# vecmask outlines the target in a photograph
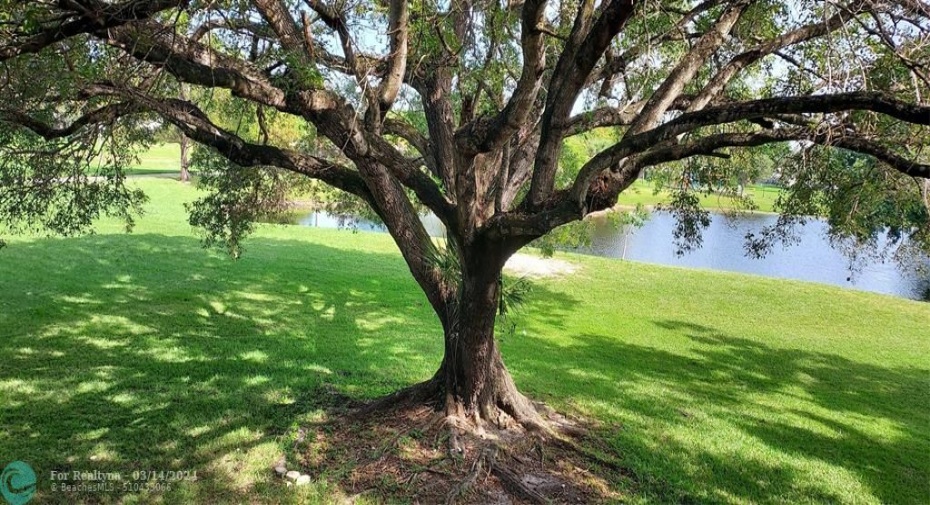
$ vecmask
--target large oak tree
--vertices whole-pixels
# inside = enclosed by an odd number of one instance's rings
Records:
[[[847,231],[893,228],[926,246],[930,105],[930,9],[918,0],[775,1],[771,0],[431,0],[362,2],[351,0],[46,0],[26,2],[4,0],[0,9],[0,113],[3,159],[0,211],[9,225],[37,225],[61,232],[82,231],[102,212],[130,215],[140,196],[125,186],[122,170],[153,118],[170,123],[213,154],[208,167],[219,191],[194,217],[214,234],[234,242],[260,199],[248,195],[262,185],[261,166],[317,180],[361,199],[382,219],[444,328],[445,355],[434,377],[397,395],[434,404],[471,421],[538,426],[543,422],[531,403],[517,391],[494,341],[503,265],[516,251],[560,226],[612,206],[644,169],[701,157],[726,158],[734,151],[785,142],[806,160],[823,159],[824,148],[865,154],[869,167],[824,162],[795,169],[783,208],[790,213],[824,211],[817,195],[841,202]],[[559,162],[566,139],[600,128],[611,128],[616,139],[569,174]],[[305,145],[278,144],[267,133],[267,117],[273,114],[299,118],[316,140]],[[262,133],[249,136],[209,105],[214,93],[234,102]],[[417,214],[425,206],[447,227],[448,241],[431,240]],[[686,235],[695,233],[695,203],[683,193],[677,200]],[[880,195],[891,206],[857,205],[856,190]]]

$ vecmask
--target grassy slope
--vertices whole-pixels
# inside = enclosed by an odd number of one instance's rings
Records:
[[[357,397],[373,397],[430,375],[440,358],[439,328],[387,235],[281,226],[263,226],[239,262],[201,249],[185,222],[181,201],[192,197],[192,190],[171,180],[139,180],[155,201],[133,235],[118,235],[119,226],[104,222],[99,235],[75,239],[18,239],[0,257],[0,454],[29,461],[37,470],[42,502],[68,502],[72,498],[49,492],[48,471],[61,470],[131,471],[137,469],[199,470],[198,483],[176,483],[166,495],[126,495],[123,500],[208,503],[318,501],[337,491],[323,476],[297,493],[271,480],[268,464],[288,444],[296,426],[319,415],[320,398],[333,388]],[[600,450],[631,470],[631,478],[613,483],[632,502],[814,503],[926,503],[930,497],[930,305],[825,286],[566,255],[582,269],[569,279],[537,281],[515,335],[502,338],[504,356],[522,389],[560,409],[597,420],[604,443]],[[118,499],[116,495],[80,494],[77,499]]]
[[[665,191],[655,194],[652,183],[639,179],[619,196],[618,204],[622,206],[635,206],[639,204],[648,207],[655,206],[669,201],[669,193]],[[774,205],[781,191],[776,188],[759,185],[746,187],[745,193],[757,207],[756,211],[765,212],[774,212]],[[735,207],[733,199],[725,196],[700,193],[699,196],[702,206],[707,209],[729,210]]]
[[[140,175],[158,173],[173,173],[178,174],[180,171],[180,144],[171,143],[153,145],[150,149],[139,155],[139,163],[129,169],[127,173],[134,175]]]

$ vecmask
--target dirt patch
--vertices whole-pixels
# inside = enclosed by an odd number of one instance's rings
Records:
[[[519,253],[514,255],[509,259],[504,268],[510,273],[521,276],[536,277],[551,277],[572,274],[578,270],[578,266],[569,262],[552,258],[542,258]]]
[[[596,503],[620,500],[621,496],[610,487],[611,480],[628,478],[624,471],[609,462],[600,462],[584,447],[589,447],[580,429],[571,437],[549,434],[528,433],[516,436],[499,433],[470,434],[455,441],[461,452],[449,450],[451,437],[455,437],[443,416],[428,406],[404,406],[358,419],[349,412],[333,415],[330,419],[306,428],[306,438],[296,446],[289,463],[312,476],[336,483],[353,502],[360,497],[378,502],[493,504],[554,503]]]

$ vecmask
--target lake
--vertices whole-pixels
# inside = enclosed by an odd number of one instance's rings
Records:
[[[677,256],[672,237],[674,218],[667,213],[653,212],[643,228],[628,230],[615,227],[603,216],[594,218],[594,230],[590,246],[574,252],[659,264],[747,273],[772,277],[794,279],[821,283],[915,299],[925,299],[930,288],[930,279],[925,273],[922,277],[915,269],[903,269],[894,261],[863,260],[853,267],[845,256],[831,245],[826,235],[827,224],[821,220],[812,220],[799,229],[800,241],[797,245],[785,247],[778,246],[763,259],[753,259],[745,255],[744,238],[747,232],[758,232],[765,226],[773,224],[777,217],[773,215],[754,214],[728,218],[721,214],[714,214],[710,227],[705,230],[703,247],[682,256]],[[296,222],[301,225],[334,228],[354,228],[367,231],[385,231],[384,226],[370,221],[335,217],[323,212],[314,212],[298,218]],[[443,226],[433,215],[423,216],[424,223],[431,236],[443,235]]]

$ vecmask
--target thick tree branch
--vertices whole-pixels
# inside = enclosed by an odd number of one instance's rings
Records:
[[[198,108],[188,101],[177,99],[162,99],[151,97],[135,89],[103,83],[87,88],[84,96],[117,96],[126,101],[101,107],[82,116],[63,128],[57,128],[18,112],[2,110],[0,116],[5,121],[25,127],[47,139],[66,137],[77,133],[85,127],[115,120],[133,113],[150,112],[157,114],[178,127],[188,137],[200,143],[214,148],[235,164],[242,166],[275,166],[313,178],[371,201],[370,193],[357,172],[322,158],[272,146],[250,143],[233,133],[221,128],[214,123]]]
[[[326,4],[320,0],[304,0],[307,5],[313,10],[328,27],[337,33],[340,41],[347,67],[351,70],[353,76],[357,79],[363,79],[365,75],[369,73],[370,68],[360,63],[360,59],[357,57],[352,38],[348,28],[341,14],[334,8]]]
[[[390,0],[388,32],[390,42],[390,52],[387,72],[379,87],[379,97],[380,117],[384,117],[393,104],[398,94],[406,72],[408,49],[409,15],[406,0]]]
[[[121,117],[141,112],[143,109],[131,103],[117,103],[106,105],[82,115],[63,127],[56,127],[40,121],[21,111],[12,109],[0,108],[0,120],[22,126],[30,130],[48,140],[71,136],[87,126],[115,121]]]
[[[446,226],[452,226],[455,222],[455,210],[452,204],[447,200],[438,187],[430,177],[419,169],[419,164],[412,161],[403,156],[394,145],[379,136],[372,135],[369,141],[371,151],[364,161],[358,157],[354,160],[357,164],[362,163],[374,163],[379,166],[385,167],[396,180],[414,192],[419,200],[433,212]]]
[[[773,143],[792,141],[806,141],[825,146],[836,147],[854,151],[871,156],[903,174],[917,178],[930,179],[930,165],[913,161],[872,140],[852,134],[808,128],[786,128],[744,133],[724,133],[705,136],[687,143],[680,144],[672,140],[636,155],[618,171],[605,174],[592,185],[588,192],[597,192],[596,205],[589,206],[581,211],[566,198],[560,198],[538,212],[530,213],[520,210],[502,213],[489,222],[483,232],[493,236],[510,237],[528,242],[547,233],[556,227],[578,219],[589,213],[605,209],[613,205],[618,195],[632,183],[643,168],[696,156],[717,156],[720,149],[753,147]]]
[[[753,147],[772,143],[790,141],[808,141],[819,145],[837,147],[862,153],[873,157],[905,175],[922,178],[930,178],[930,165],[913,161],[870,139],[844,132],[822,131],[804,128],[788,128],[748,133],[725,133],[710,135],[685,144],[676,144],[655,148],[635,157],[633,164],[638,169],[700,155],[713,155],[718,149],[738,147]]]
[[[190,33],[190,41],[199,42],[208,34],[216,30],[226,30],[236,32],[242,31],[255,36],[270,40],[275,36],[274,32],[266,25],[248,20],[223,18],[218,20],[210,20],[201,24]]]
[[[769,55],[786,48],[825,35],[842,27],[861,11],[861,6],[848,6],[823,22],[807,25],[761,43],[731,59],[721,70],[714,75],[692,102],[688,109],[690,111],[700,110],[717,98],[727,85],[743,69]]]
[[[285,93],[268,81],[262,72],[239,60],[222,54],[206,46],[178,34],[171,28],[152,21],[143,21],[120,27],[98,34],[108,43],[141,60],[166,70],[183,82],[208,87],[220,87],[228,89],[235,95],[266,105],[287,111]]]
[[[456,160],[454,155],[456,151],[455,137],[453,128],[454,122],[454,110],[450,100],[451,90],[451,78],[447,69],[439,68],[417,80],[417,87],[423,107],[430,140],[429,146],[436,164],[446,194],[455,199],[456,191],[455,180]]]
[[[424,136],[414,127],[407,122],[397,118],[388,117],[384,123],[384,133],[402,138],[412,146],[423,157],[425,165],[435,175],[439,178],[439,171],[436,165],[430,145],[429,140]]]
[[[679,135],[702,127],[723,124],[743,120],[761,119],[784,114],[820,114],[856,110],[870,111],[886,115],[905,122],[921,125],[930,125],[930,107],[901,101],[882,93],[870,92],[855,92],[801,97],[781,97],[728,104],[685,114],[652,130],[635,135],[625,137],[619,142],[597,155],[582,167],[571,189],[571,198],[576,202],[582,202],[589,186],[594,177],[602,171],[626,158]]]
[[[450,295],[435,265],[430,262],[435,256],[435,246],[400,184],[385,167],[375,161],[358,164],[358,168],[371,192],[373,199],[372,206],[382,219],[402,254],[412,274],[425,293],[436,313],[443,319]]]
[[[114,43],[130,51],[138,57],[167,69],[183,81],[206,86],[228,87],[235,94],[289,113],[303,116],[318,126],[321,132],[342,148],[346,155],[358,164],[375,157],[379,157],[398,179],[413,190],[430,209],[446,222],[451,222],[449,205],[431,180],[378,135],[368,135],[359,129],[353,111],[339,97],[325,90],[310,90],[285,93],[245,64],[219,54],[201,45],[161,29],[153,22],[143,26],[125,26],[110,38]],[[140,31],[149,36],[140,37]],[[147,43],[135,43],[140,39]]]
[[[616,75],[625,71],[630,63],[661,44],[668,42],[684,40],[695,35],[699,36],[703,34],[690,34],[685,33],[686,26],[693,22],[697,16],[720,4],[724,0],[706,0],[699,3],[687,12],[680,12],[681,17],[667,30],[662,33],[652,37],[643,43],[637,44],[618,55],[608,53],[604,64],[594,71],[589,78],[586,85],[590,85],[599,81],[609,81]]]
[[[646,104],[646,100],[642,100],[627,104],[623,108],[613,107],[602,107],[589,111],[580,113],[570,118],[567,122],[565,135],[566,137],[580,134],[598,128],[614,126],[629,126],[638,116]],[[694,96],[680,95],[668,109],[681,111],[689,108],[694,100]]]
[[[285,50],[298,57],[300,62],[305,65],[311,64],[311,55],[308,50],[301,30],[297,23],[290,13],[287,6],[283,0],[254,0],[253,3],[264,19],[276,34],[281,45]]]
[[[542,116],[542,136],[536,158],[528,201],[531,206],[539,205],[552,191],[562,141],[568,116],[581,89],[587,80],[597,62],[603,55],[611,41],[631,17],[634,11],[634,2],[630,0],[613,0],[603,8],[601,14],[592,25],[590,19],[593,14],[593,3],[585,2],[578,15],[567,45],[556,65],[548,90],[545,109]]]
[[[637,118],[630,126],[625,136],[635,135],[653,127],[681,93],[686,85],[695,75],[709,57],[720,48],[750,3],[748,0],[739,0],[731,5],[720,17],[714,25],[694,46],[681,60],[650,98]]]
[[[496,149],[508,141],[511,135],[524,125],[535,104],[541,85],[541,80],[545,64],[543,32],[539,27],[544,20],[545,0],[532,0],[524,3],[521,13],[521,44],[523,59],[521,75],[511,96],[503,110],[485,125],[472,122],[459,132],[460,144],[468,155],[486,152]]]
[[[117,27],[133,21],[147,19],[160,12],[174,8],[185,7],[190,0],[156,0],[152,1],[134,0],[114,4],[95,0],[76,0],[72,2],[59,2],[59,5],[73,4],[75,9],[63,9],[59,16],[63,21],[53,27],[45,27],[34,33],[27,35],[25,40],[12,42],[0,48],[0,62],[24,54],[36,53],[49,46],[77,35]]]
[[[351,158],[370,154],[368,141],[357,127],[354,110],[340,97],[331,91],[319,89],[304,90],[300,89],[284,91],[271,83],[263,74],[246,63],[219,53],[201,44],[192,41],[154,22],[141,22],[111,30],[108,42],[142,60],[167,70],[183,82],[210,87],[221,87],[230,89],[233,94],[260,104],[269,106],[290,114],[301,116],[317,125],[324,134],[336,144],[345,146],[346,154]]]
[[[269,145],[251,143],[211,122],[203,112],[189,102],[177,99],[158,99],[149,97],[138,91],[119,88],[116,92],[127,96],[142,106],[158,114],[174,124],[187,136],[197,142],[215,149],[232,162],[241,166],[275,166],[322,181],[332,186],[356,195],[369,202],[373,201],[372,196],[358,172],[328,160],[291,150]]]

